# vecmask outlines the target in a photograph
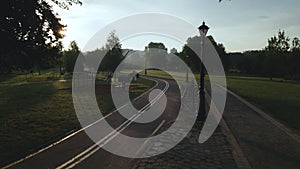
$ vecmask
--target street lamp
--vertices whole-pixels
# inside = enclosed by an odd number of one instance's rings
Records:
[[[206,25],[205,24],[204,20],[202,24],[202,25],[198,27],[198,29],[200,34],[201,42],[201,54],[200,59],[201,57],[200,77],[200,86],[199,93],[200,101],[199,110],[197,118],[198,121],[204,121],[206,117],[205,104],[205,97],[204,86],[205,68],[203,62],[203,58],[204,42],[204,38],[205,38],[207,33],[209,29],[210,28]]]
[[[147,57],[147,53],[149,49],[146,45],[145,50],[145,55],[144,53],[145,59],[145,63],[144,64],[145,68],[144,73],[146,77],[147,75],[147,64],[146,66],[147,62],[146,63],[147,59],[146,61]]]
[[[187,83],[189,78],[188,75],[188,67],[187,65],[186,72],[186,81]],[[187,63],[188,65],[188,61],[189,57],[190,56],[186,55]]]

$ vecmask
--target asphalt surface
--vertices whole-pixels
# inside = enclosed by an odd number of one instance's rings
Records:
[[[132,168],[133,163],[133,159],[118,156],[106,151],[100,147],[96,146],[96,145],[83,130],[75,133],[57,144],[46,149],[39,153],[38,152],[34,155],[30,156],[11,165],[9,168],[20,169],[32,169],[36,168],[40,169],[59,168],[87,168],[91,169],[95,168],[100,169]],[[158,83],[155,89],[164,89],[168,84],[168,88],[165,93],[168,100],[166,108],[161,116],[152,122],[144,124],[134,122],[124,128],[121,133],[132,137],[145,138],[153,135],[153,132],[159,128],[161,124],[170,122],[176,119],[180,104],[180,93],[177,84],[173,81],[168,81],[157,79],[155,79]],[[125,118],[116,111],[99,120],[95,125],[91,125],[88,130],[98,129],[97,128],[105,119],[112,127],[116,129],[120,126],[125,123],[127,119]],[[138,99],[131,103],[138,109],[140,109],[149,103],[148,99],[149,91]],[[127,146],[120,143],[120,146]]]

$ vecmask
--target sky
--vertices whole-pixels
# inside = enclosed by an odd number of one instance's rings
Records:
[[[117,20],[134,14],[145,13],[161,13],[176,16],[192,24],[196,29],[204,20],[210,28],[208,35],[212,35],[218,43],[223,43],[227,52],[242,52],[248,50],[258,50],[264,48],[267,44],[267,39],[277,34],[278,30],[285,30],[286,34],[291,38],[296,37],[300,37],[300,0],[224,0],[220,3],[216,0],[82,0],[82,6],[78,5],[72,5],[68,11],[54,6],[54,11],[58,13],[62,20],[62,23],[67,25],[63,42],[65,47],[69,46],[70,41],[75,40],[78,44],[80,48],[84,48],[89,39],[98,31],[107,25]],[[121,39],[122,48],[130,48],[142,51],[149,42],[163,42],[168,49],[175,48],[179,51],[182,49],[183,43],[167,37],[156,35],[143,35],[145,36],[134,37],[124,40]]]

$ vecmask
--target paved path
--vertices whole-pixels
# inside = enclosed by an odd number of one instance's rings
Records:
[[[107,169],[109,168],[113,169],[120,168],[132,168],[132,159],[118,156],[108,152],[94,144],[85,133],[82,129],[44,149],[17,162],[5,167],[6,168],[34,169],[51,168],[92,168],[98,169],[103,168]],[[179,107],[178,104],[180,98],[178,86],[173,82],[166,82],[166,81],[157,79],[158,83],[155,88],[162,89],[168,86],[166,93],[165,93],[168,99],[167,107],[162,115],[152,122],[145,124],[133,123],[130,120],[126,119],[116,111],[107,115],[88,127],[87,130],[92,132],[103,125],[104,120],[117,130],[122,133],[134,137],[148,137],[158,128],[159,128],[162,121],[168,122],[172,121],[176,118]],[[99,134],[99,139],[103,140],[103,144],[108,143],[114,139],[115,134],[110,134],[104,126]],[[150,105],[148,99],[148,93],[147,93],[132,103],[139,110],[146,105]],[[125,143],[121,143],[117,145],[128,149],[132,149]],[[87,104],[92,102],[88,98],[82,97],[83,101],[87,102]],[[104,141],[105,135],[109,136]],[[125,124],[131,124],[129,125],[123,125]]]
[[[235,94],[229,90],[222,122],[210,139],[203,144],[198,144],[196,140],[201,126],[193,129],[189,136],[173,149],[164,154],[151,158],[136,160],[136,164],[132,169],[165,168],[238,168],[269,169],[298,169],[300,165],[300,148],[299,135],[278,122],[254,106],[235,95]],[[153,151],[164,143],[158,143],[149,149]],[[237,149],[239,150],[236,154],[232,153]],[[218,90],[225,90],[219,87]]]
[[[232,148],[219,126],[210,139],[202,144],[198,144],[198,139],[200,131],[201,124],[197,124],[183,141],[175,147],[169,151],[163,154],[156,156],[148,158],[136,160],[136,163],[133,169],[233,169],[237,168],[237,167],[232,155]],[[160,141],[155,143],[148,151],[154,151],[162,146],[168,141],[164,142]]]
[[[300,146],[299,139],[296,139],[300,136],[295,137],[291,134],[284,131],[290,131],[284,127],[276,126],[278,122],[274,121],[274,119],[269,119],[264,117],[256,111],[262,111],[260,110],[255,111],[236,97],[234,93],[228,92],[227,100],[224,113],[223,118],[236,139],[242,150],[245,156],[253,169],[299,169],[300,165]],[[219,88],[220,91],[224,89]]]
[[[163,154],[149,158],[137,159],[131,159],[117,156],[96,147],[95,148],[95,153],[83,159],[79,159],[81,163],[72,162],[74,168],[122,168],[145,169],[169,169],[183,168],[192,169],[213,169],[217,168],[224,169],[229,169],[242,168],[239,164],[239,156],[244,156],[247,163],[254,169],[288,169],[299,168],[300,164],[300,146],[298,138],[287,132],[262,116],[246,104],[232,95],[228,94],[225,110],[223,117],[223,121],[211,137],[204,144],[199,144],[197,140],[201,129],[201,123],[197,123],[187,137],[174,148]],[[79,133],[48,149],[13,166],[12,168],[54,168],[64,163],[81,152],[83,152],[94,144],[83,132]],[[145,126],[138,124],[131,125],[123,132],[131,136],[146,137],[150,135],[159,128],[158,132],[162,132],[168,128],[176,118],[176,111],[178,111],[178,102],[179,98],[176,94],[178,90],[174,83],[170,82],[170,88],[167,93],[171,101],[170,105],[166,114],[153,123]],[[148,152],[156,151],[168,143],[168,138],[176,137],[176,133],[172,134],[164,140],[160,140],[147,147]],[[116,114],[105,118],[114,128],[126,120]],[[147,103],[147,96],[134,102],[138,109]],[[165,119],[166,122],[161,129],[159,126]],[[156,87],[160,88],[164,86],[162,82]],[[237,148],[241,151],[235,154]],[[120,146],[126,146],[121,143]],[[217,90],[224,90],[220,88]]]
[[[201,144],[198,143],[198,139],[203,123],[197,121],[193,128],[186,137],[175,147],[167,152],[153,157],[135,160],[135,166],[131,169],[198,169],[234,169],[238,167],[234,158],[233,153],[233,148],[221,124],[209,139],[205,143]],[[165,139],[158,140],[147,148],[146,154],[148,153],[152,154],[163,147],[168,144],[168,141],[176,136],[180,131],[185,129],[181,128],[175,131],[170,133]],[[164,125],[161,129],[162,131],[167,129],[172,123]],[[193,107],[193,102],[194,101],[190,100],[189,105],[185,105],[183,106]]]

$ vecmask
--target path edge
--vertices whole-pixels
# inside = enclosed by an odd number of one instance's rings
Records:
[[[247,106],[258,114],[265,119],[271,123],[279,129],[283,131],[284,133],[292,138],[297,142],[300,143],[300,136],[291,129],[290,129],[280,122],[278,121],[256,106],[252,104],[237,94],[230,90],[223,87],[223,86],[217,85],[219,86],[225,90],[230,94]]]
[[[219,124],[221,128],[222,133],[226,136],[226,140],[228,141],[232,148],[232,154],[238,168],[241,169],[252,169],[252,168],[248,160],[244,154],[238,143],[238,142],[233,134],[225,121],[222,116]],[[207,91],[206,89],[205,91],[206,95],[206,103],[208,107],[211,106],[215,107],[214,110],[218,111],[214,113],[215,116],[215,113],[221,114],[220,113],[213,102],[212,104],[211,102],[211,98]],[[216,116],[218,116],[217,114]]]

